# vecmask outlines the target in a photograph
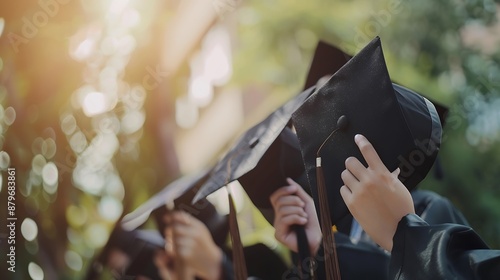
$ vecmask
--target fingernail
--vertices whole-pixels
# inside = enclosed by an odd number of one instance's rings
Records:
[[[363,139],[363,136],[360,134],[356,134],[354,138],[355,142],[358,143]]]

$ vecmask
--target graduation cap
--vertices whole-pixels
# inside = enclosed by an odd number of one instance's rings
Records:
[[[147,219],[152,215],[155,220],[161,233],[163,236],[163,229],[167,226],[163,221],[163,216],[167,211],[180,210],[187,212],[205,224],[211,233],[216,244],[220,245],[224,243],[226,239],[228,230],[228,224],[227,217],[220,215],[212,204],[207,199],[201,199],[195,203],[190,203],[204,181],[208,178],[209,170],[203,170],[193,174],[181,177],[169,184],[161,191],[148,200],[132,212],[124,216],[121,221],[121,226],[127,230],[133,230],[144,224]],[[173,206],[172,209],[167,209],[169,205]]]
[[[191,203],[193,198],[201,184],[207,179],[209,174],[208,170],[204,170],[191,175],[179,178],[168,185],[160,192],[147,201],[133,212],[125,216],[121,222],[122,227],[129,230],[133,230],[144,223],[152,215],[158,227],[159,232],[164,239],[164,229],[168,226],[163,219],[164,215],[169,211],[180,210],[187,212],[202,222],[208,229],[214,241],[219,247],[223,245],[227,238],[229,225],[227,217],[219,214],[214,206],[205,198],[200,200],[195,203]],[[182,280],[185,273],[184,265],[178,260],[176,272]]]
[[[335,46],[328,43],[324,41],[320,40],[316,47],[310,67],[307,76],[304,86],[304,90],[316,85],[318,81],[322,78],[327,75],[332,75],[340,69],[345,63],[351,59],[351,56],[347,54]]]
[[[430,101],[434,104],[438,114],[441,124],[443,130],[449,113],[449,108],[446,106],[432,100]],[[444,172],[441,160],[440,159],[439,155],[437,156],[435,160],[434,169],[434,177],[438,180],[442,180],[444,176]]]
[[[285,150],[290,150],[291,145],[284,140],[291,134],[283,131],[291,119],[291,115],[312,92],[314,88],[310,88],[294,97],[276,110],[261,122],[249,129],[238,139],[224,156],[220,159],[212,170],[209,177],[200,188],[192,202],[196,202],[233,181],[239,180],[243,187],[252,194],[253,200],[259,206],[259,200],[254,200],[259,196],[266,200],[270,199],[254,191],[258,188],[253,184],[259,183],[258,190],[262,191],[264,187],[268,196],[276,189],[286,184],[286,176],[294,177],[294,167],[292,172],[284,171],[287,167],[280,165],[279,155]],[[247,274],[236,218],[233,199],[230,191],[228,191],[228,197],[230,209],[230,229],[233,247],[234,268],[236,279],[246,279]],[[301,240],[305,238],[305,232],[302,227]],[[305,243],[300,241],[301,244],[307,244],[307,238]],[[262,168],[266,163],[268,168]],[[256,187],[252,191],[250,186]],[[295,158],[300,161],[300,156]],[[258,174],[262,172],[267,174]]]
[[[330,248],[335,243],[330,227],[347,214],[348,210],[340,195],[339,189],[343,184],[340,174],[345,168],[345,161],[348,157],[354,156],[367,165],[354,141],[355,134],[363,134],[372,144],[386,166],[390,170],[401,169],[399,178],[408,189],[412,189],[426,176],[436,157],[441,142],[441,127],[436,109],[432,103],[417,93],[391,82],[383,55],[380,39],[377,37],[372,41],[330,78],[326,84],[316,90],[292,116],[293,121],[299,140],[308,180],[319,214],[324,240],[323,246]],[[339,274],[338,268],[327,267],[327,279],[334,279],[334,275]],[[332,258],[336,260],[335,249]]]
[[[203,184],[194,198],[192,202],[196,202],[200,199],[205,197],[229,183],[239,179],[248,174],[254,170],[271,146],[282,132],[289,122],[292,114],[304,101],[313,91],[314,87],[302,92],[287,102],[272,113],[262,121],[246,131],[233,145],[225,155],[220,159],[212,170],[208,179]]]
[[[343,52],[338,49],[323,42],[319,42],[317,47],[307,77],[304,91],[278,109],[261,122],[250,129],[241,137],[217,164],[212,172],[212,176],[200,189],[194,201],[203,197],[233,181],[238,180],[254,204],[262,213],[267,220],[272,224],[274,213],[268,197],[277,189],[286,185],[286,177],[290,177],[299,182],[302,186],[306,186],[304,169],[297,137],[288,127],[291,115],[313,91],[318,78],[336,72],[347,59]],[[309,254],[308,242],[302,227],[295,227],[298,236],[299,254],[301,259],[305,259]],[[328,60],[322,59],[323,56],[328,56]]]

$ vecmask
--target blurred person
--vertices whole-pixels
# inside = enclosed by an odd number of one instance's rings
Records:
[[[206,225],[201,221],[184,211],[174,211],[165,213],[163,218],[166,225],[164,229],[165,240],[165,250],[155,255],[155,265],[159,268],[159,272],[163,279],[170,279],[175,280],[180,264],[185,271],[184,275],[190,279],[216,280],[221,279],[227,280],[234,279],[233,264],[231,260],[231,250],[224,245],[222,246],[216,243]],[[286,270],[284,262],[271,250],[266,245],[259,243],[253,245],[244,247],[243,252],[245,256],[249,275],[249,279],[276,279],[281,277],[282,272]]]

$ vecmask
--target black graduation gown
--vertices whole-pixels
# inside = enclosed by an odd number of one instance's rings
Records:
[[[496,280],[500,279],[500,250],[491,250],[476,232],[471,227],[454,224],[448,224],[430,225],[417,215],[411,214],[406,216],[399,222],[398,227],[393,239],[393,249],[391,255],[389,273],[389,279],[405,280],[410,279],[487,279]]]

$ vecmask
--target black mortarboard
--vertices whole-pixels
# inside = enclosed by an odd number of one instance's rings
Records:
[[[305,186],[304,170],[297,138],[295,134],[286,126],[289,122],[292,114],[314,90],[314,86],[319,78],[335,72],[348,60],[348,56],[338,49],[320,41],[317,46],[306,81],[306,89],[300,94],[275,111],[264,120],[247,131],[234,145],[229,151],[217,164],[213,171],[213,176],[201,188],[194,201],[207,195],[234,180],[238,180],[245,190],[254,204],[263,214],[268,221],[272,224],[274,214],[268,197],[277,189],[286,185],[286,176],[291,178]],[[301,232],[300,228],[296,228],[299,238],[299,254],[303,260],[308,253],[306,234]],[[323,56],[327,55],[328,59],[321,61]]]
[[[274,221],[274,212],[269,198],[273,192],[287,184],[286,178],[289,177],[303,185],[306,181],[304,168],[297,136],[290,128],[285,127],[260,160],[256,167],[240,178],[238,180],[254,204],[261,212],[266,219],[271,225]]]
[[[190,214],[205,224],[210,232],[216,244],[220,246],[226,241],[228,230],[228,222],[227,217],[219,214],[214,206],[206,199],[201,199],[195,203],[190,203],[202,184],[208,178],[209,172],[205,170],[193,174],[181,177],[169,184],[161,191],[155,195],[132,212],[126,215],[121,221],[122,227],[128,230],[132,230],[143,224],[152,215],[155,220],[162,235],[164,234],[164,229],[166,225],[163,220],[164,215],[168,210],[166,205],[173,204],[175,210],[182,210]]]
[[[346,62],[350,60],[351,56],[345,53],[333,45],[327,43],[323,41],[319,41],[316,47],[311,64],[310,65],[304,87],[304,91],[305,90],[317,84],[320,79],[327,75],[332,75],[340,69]]]
[[[412,189],[425,177],[433,163],[440,146],[441,127],[438,115],[433,104],[419,94],[396,84],[392,84],[386,67],[379,37],[377,37],[333,75],[325,85],[315,91],[292,116],[293,121],[299,140],[311,190],[317,203],[318,196],[316,185],[316,155],[322,143],[327,140],[321,150],[322,164],[324,170],[332,221],[334,223],[348,212],[338,190],[343,184],[340,175],[345,168],[344,161],[351,155],[365,162],[354,141],[354,136],[359,133],[364,135],[372,143],[382,160],[389,170],[401,169],[400,178],[407,188]],[[338,127],[341,122],[340,128],[327,141],[328,136]]]
[[[392,83],[385,64],[380,39],[377,37],[333,75],[328,82],[316,90],[292,116],[293,121],[299,140],[308,180],[316,205],[319,209],[320,221],[324,238],[324,246],[331,246],[334,240],[330,227],[347,214],[348,210],[340,195],[339,189],[343,184],[340,173],[345,169],[345,160],[352,155],[366,164],[354,140],[355,134],[362,134],[371,142],[381,159],[389,170],[401,169],[399,178],[408,189],[412,189],[426,176],[436,157],[441,142],[441,127],[436,109],[432,103],[413,91]],[[327,267],[327,275],[333,279],[335,275],[339,276],[338,264],[334,261],[337,268]],[[333,258],[336,259],[335,249]]]
[[[285,149],[287,145],[282,145],[280,136],[291,119],[291,115],[303,102],[312,92],[314,88],[310,88],[294,97],[276,110],[261,122],[246,131],[234,144],[224,156],[215,166],[206,182],[205,181],[192,201],[196,202],[233,181],[243,178],[245,189],[249,189],[252,178],[256,178],[264,184],[256,186],[261,190],[265,188],[267,193],[272,193],[271,188],[278,188],[285,185],[284,174],[281,172],[265,175],[269,180],[269,182],[262,178],[257,178],[258,174],[253,173],[253,170],[262,170],[260,164],[264,163],[279,171],[281,167],[279,161],[279,157],[274,156],[281,154],[281,148]],[[243,249],[241,244],[231,192],[228,192],[228,197],[230,208],[230,229],[233,247],[233,251],[235,276],[238,279],[246,279],[247,273],[243,253]],[[306,240],[305,233],[302,227],[300,235]],[[259,204],[260,199],[255,200],[256,196],[251,194],[255,201]],[[259,196],[267,200],[270,198]],[[309,244],[306,242],[299,242],[302,244]],[[280,143],[275,142],[279,138]],[[270,149],[271,145],[275,148]],[[288,174],[292,177],[294,174]],[[309,250],[300,250],[304,252]]]
[[[228,182],[238,179],[254,204],[263,214],[266,219],[271,223],[273,222],[273,211],[268,197],[276,190],[286,184],[286,177],[290,177],[305,187],[305,175],[297,136],[289,129],[283,129],[293,113],[312,92],[318,80],[326,75],[331,75],[343,66],[351,57],[336,47],[320,40],[315,50],[308,72],[303,92],[298,96],[280,108],[263,121],[255,126],[246,133],[218,164],[214,171],[215,176],[202,186],[195,200],[208,194],[224,185],[227,178],[227,162],[232,159],[231,165],[242,170],[231,170],[234,175]],[[260,144],[258,148],[251,148],[253,142]],[[237,152],[244,160],[235,159]],[[237,164],[242,161],[241,167]],[[249,149],[252,153],[246,153]]]
[[[246,131],[234,144],[224,156],[215,166],[211,172],[210,177],[201,187],[194,198],[193,203],[204,197],[221,188],[231,182],[239,179],[256,168],[258,164],[289,122],[292,114],[312,92],[313,88],[304,91],[280,107],[261,122]]]

